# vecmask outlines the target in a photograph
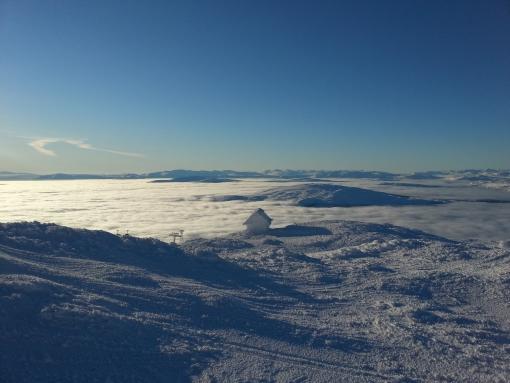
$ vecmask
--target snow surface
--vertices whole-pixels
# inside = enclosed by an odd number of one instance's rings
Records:
[[[77,230],[49,224],[25,223],[0,225],[0,367],[2,382],[307,382],[366,382],[507,381],[510,374],[510,250],[500,242],[455,241],[396,226],[344,221],[320,221],[272,229],[267,235],[250,237],[240,233],[218,238],[190,240],[179,247],[155,240],[113,235],[102,231]]]

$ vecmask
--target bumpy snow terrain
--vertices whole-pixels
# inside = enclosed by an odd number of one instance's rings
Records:
[[[213,197],[214,201],[230,201],[234,200],[257,201],[267,200],[286,201],[290,201],[297,206],[308,207],[341,207],[364,206],[392,206],[415,205],[433,205],[443,203],[445,201],[435,200],[427,200],[392,194],[362,188],[331,184],[313,183],[300,185],[286,186],[270,189],[261,193],[248,196],[229,195]]]
[[[158,241],[37,223],[0,224],[0,369],[2,382],[339,382],[437,382],[506,382],[510,376],[510,249],[506,242],[457,242],[400,227],[344,221],[326,221],[273,229],[265,236],[248,237],[240,233],[215,239],[197,239],[175,247]]]

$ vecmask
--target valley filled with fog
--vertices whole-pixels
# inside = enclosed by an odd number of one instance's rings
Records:
[[[147,179],[125,180],[103,180],[2,181],[0,185],[0,215],[2,222],[31,221],[52,222],[73,227],[104,230],[114,233],[118,231],[144,237],[149,236],[168,241],[170,233],[180,229],[184,230],[185,239],[200,237],[213,237],[243,230],[243,222],[254,209],[261,207],[273,218],[273,227],[318,220],[351,220],[399,225],[458,240],[473,239],[508,240],[510,236],[510,195],[508,191],[481,187],[462,180],[408,180],[394,181],[351,179],[333,180],[323,179],[317,182],[365,189],[426,200],[440,200],[444,203],[395,206],[375,205],[343,207],[307,207],[299,206],[284,198],[267,198],[266,190],[277,190],[292,187],[297,190],[316,181],[300,181],[276,179],[247,179],[215,183],[193,182],[168,182],[154,183]],[[243,198],[224,198],[224,196],[243,196]]]

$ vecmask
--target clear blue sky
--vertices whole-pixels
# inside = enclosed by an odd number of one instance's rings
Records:
[[[118,172],[158,170],[175,168],[256,170],[272,168],[368,169],[398,171],[495,167],[510,168],[510,2],[505,0],[424,0],[280,1],[276,0],[196,1],[87,1],[0,0],[0,170],[47,172]]]

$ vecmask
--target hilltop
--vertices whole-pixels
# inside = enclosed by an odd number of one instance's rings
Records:
[[[417,205],[437,205],[445,202],[438,200],[428,200],[393,194],[361,188],[334,184],[314,183],[289,186],[283,186],[267,190],[257,194],[242,196],[236,195],[216,196],[211,199],[218,202],[238,200],[247,201],[262,201],[266,200],[285,201],[289,201],[294,205],[304,207],[342,207],[365,206],[394,206]]]

